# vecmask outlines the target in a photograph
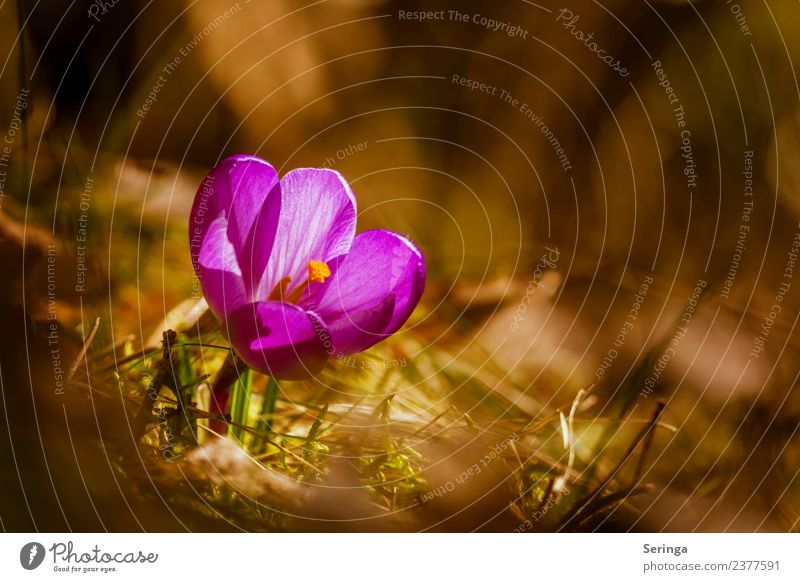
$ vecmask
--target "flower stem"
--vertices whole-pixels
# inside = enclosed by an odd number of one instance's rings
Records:
[[[269,376],[263,398],[262,405],[257,426],[257,431],[261,433],[270,434],[272,431],[273,417],[280,389],[280,385],[276,379]],[[263,454],[267,449],[267,439],[259,439],[254,443],[253,450],[254,454]]]
[[[224,436],[227,432],[231,391],[233,385],[247,368],[245,364],[231,351],[222,366],[217,373],[212,386],[209,412],[213,415],[209,422],[210,429],[219,434]]]
[[[244,446],[247,439],[251,438],[243,427],[248,425],[249,414],[253,382],[253,371],[247,367],[241,374],[237,382],[234,383],[232,391],[231,402],[229,410],[232,425],[228,432]]]

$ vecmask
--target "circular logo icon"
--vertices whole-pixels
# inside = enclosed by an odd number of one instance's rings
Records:
[[[37,542],[30,542],[23,546],[20,552],[20,562],[23,568],[27,570],[33,570],[40,566],[44,559],[46,554],[44,546]]]

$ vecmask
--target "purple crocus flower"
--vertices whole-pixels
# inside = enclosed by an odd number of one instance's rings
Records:
[[[347,182],[338,172],[328,169],[294,169],[279,180],[276,170],[267,162],[254,156],[238,155],[223,160],[204,178],[194,201],[189,224],[192,260],[209,308],[224,325],[233,349],[248,366],[277,378],[298,379],[318,373],[330,357],[341,357],[365,350],[397,331],[415,308],[424,289],[425,269],[423,254],[408,238],[387,230],[369,230],[356,235],[356,200]]]

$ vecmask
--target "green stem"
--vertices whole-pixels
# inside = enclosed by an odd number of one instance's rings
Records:
[[[252,392],[253,376],[252,371],[248,368],[242,372],[237,381],[233,384],[230,411],[231,423],[228,433],[235,438],[243,445],[247,434],[243,427],[247,426],[251,396]]]
[[[209,412],[216,417],[210,419],[209,426],[213,431],[221,435],[227,434],[229,415],[228,416],[232,388],[239,378],[240,374],[247,369],[246,365],[231,351],[216,376],[212,386]]]
[[[269,377],[266,388],[264,393],[259,422],[257,426],[257,430],[266,434],[272,433],[273,427],[273,421],[272,417],[274,414],[277,400],[280,389],[280,385],[276,379]],[[254,449],[254,454],[260,454],[264,453],[267,445],[266,440],[261,440]]]

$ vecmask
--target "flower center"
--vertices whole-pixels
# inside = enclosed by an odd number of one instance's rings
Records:
[[[303,293],[308,287],[310,283],[322,283],[332,274],[329,267],[324,261],[310,260],[307,266],[308,277],[303,283],[294,288],[291,292],[287,292],[292,280],[290,276],[282,277],[268,296],[268,300],[296,303],[299,301]]]
[[[321,283],[325,281],[325,279],[331,275],[330,267],[323,261],[319,261],[311,260],[307,266],[308,274],[308,281]]]

